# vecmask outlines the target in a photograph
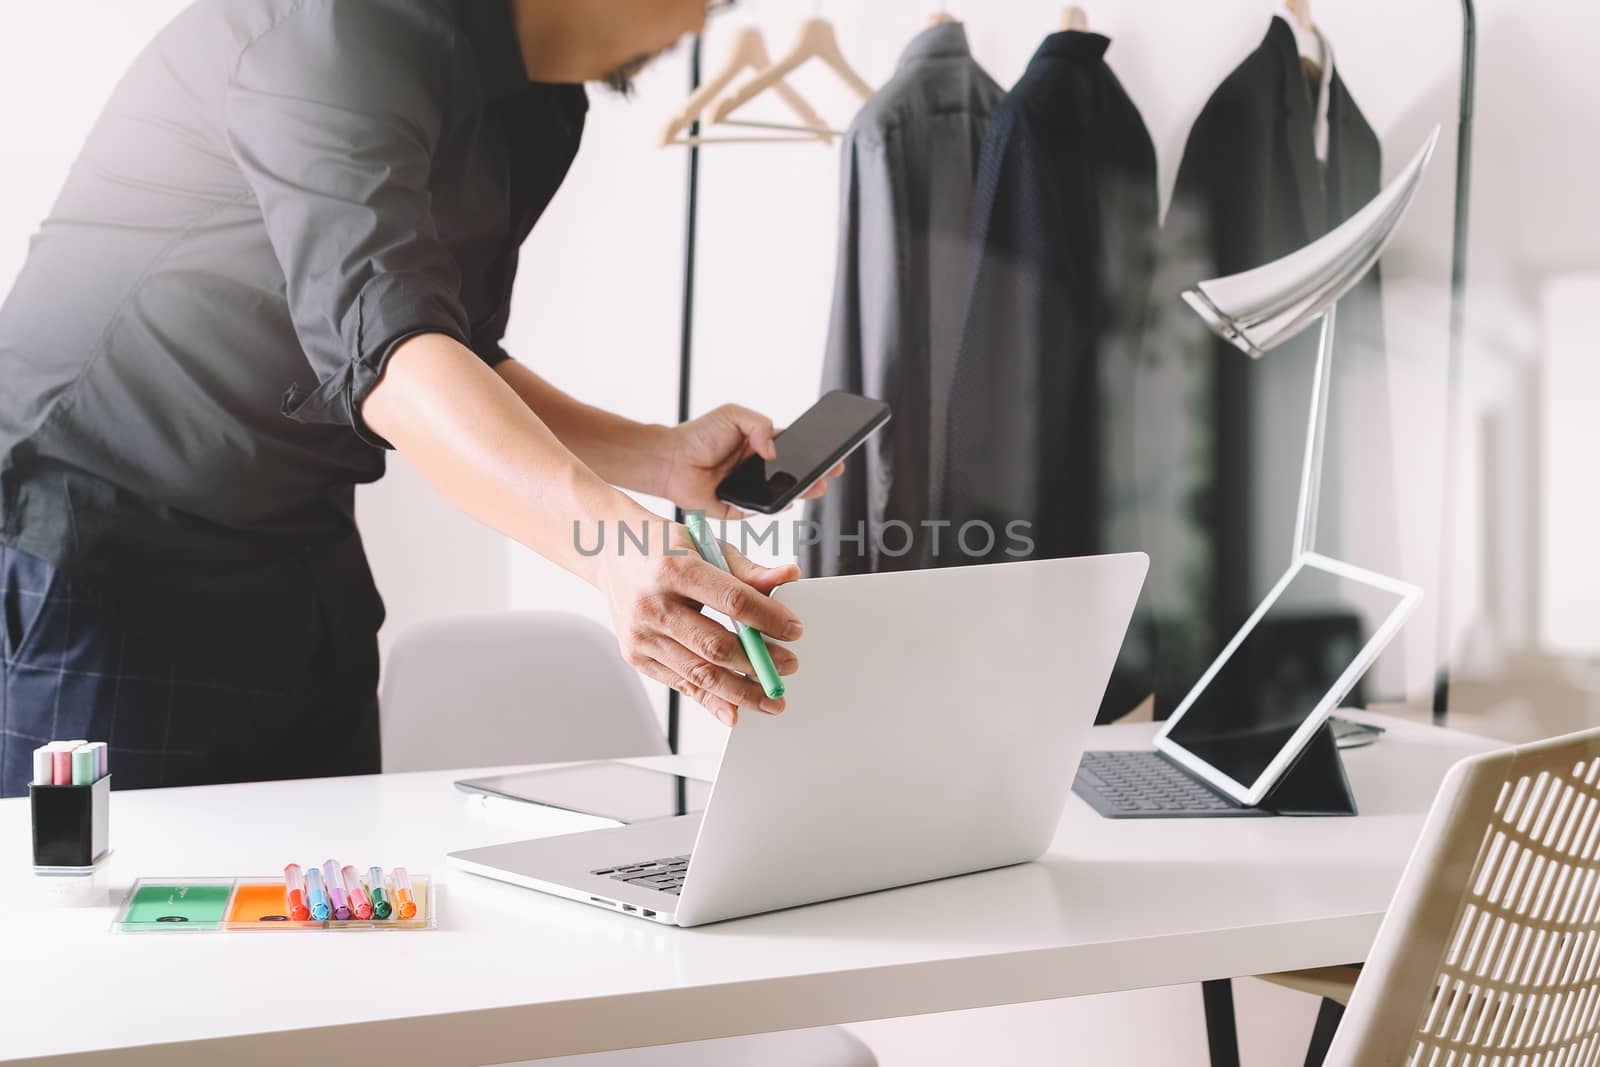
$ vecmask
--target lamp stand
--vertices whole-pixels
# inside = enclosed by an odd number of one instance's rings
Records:
[[[1292,560],[1312,551],[1315,545],[1323,464],[1337,306],[1335,302],[1322,316],[1300,483]]]

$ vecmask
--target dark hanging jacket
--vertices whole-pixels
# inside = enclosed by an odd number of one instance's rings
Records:
[[[867,102],[849,127],[842,151],[841,222],[835,292],[821,390],[845,389],[889,402],[893,420],[865,444],[824,498],[808,502],[805,515],[820,537],[801,551],[801,565],[810,576],[906,569],[919,565],[918,533],[932,506],[934,459],[942,452],[943,408],[960,334],[960,297],[966,266],[966,230],[977,158],[991,112],[1005,93],[973,60],[962,25],[944,22],[924,30],[908,44],[894,77]]]
[[[1318,330],[1313,327],[1256,361],[1216,338],[1180,298],[1181,291],[1199,281],[1260,266],[1302,247],[1349,217],[1380,190],[1380,145],[1335,69],[1328,84],[1326,163],[1318,160],[1315,148],[1318,87],[1307,77],[1292,29],[1274,17],[1263,42],[1218,86],[1191,129],[1162,232],[1161,257],[1135,398],[1137,493],[1141,540],[1153,558],[1145,602],[1156,623],[1157,713],[1169,713],[1289,564]],[[1318,548],[1335,553],[1342,496],[1370,523],[1394,512],[1387,393],[1360,384],[1384,380],[1379,276],[1376,268],[1339,303]],[[1383,459],[1342,467],[1340,458],[1358,451]]]
[[[1131,426],[1105,413],[1127,409],[1133,362],[1147,305],[1158,216],[1155,152],[1141,115],[1104,59],[1110,41],[1102,35],[1069,31],[1048,36],[991,122],[981,158],[972,214],[971,259],[963,336],[950,400],[941,518],[950,522],[935,562],[944,565],[1027,557],[1043,559],[1137,548],[1137,529],[1115,528],[1109,503],[1129,465]],[[1128,711],[1144,694],[1123,691],[1114,681],[1106,711]]]

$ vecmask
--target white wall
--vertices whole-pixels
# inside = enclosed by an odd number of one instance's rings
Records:
[[[0,14],[0,160],[0,290],[8,290],[26,254],[28,240],[48,210],[87,131],[123,70],[156,29],[184,5],[178,0],[142,0],[126,3],[105,0],[87,5],[8,4]]]
[[[1595,400],[1600,397],[1600,344],[1595,340],[1594,311],[1600,304],[1600,272],[1555,276],[1541,289],[1542,333],[1546,358],[1540,376],[1542,482],[1536,488],[1542,511],[1540,516],[1539,637],[1546,648],[1581,655],[1600,648],[1600,613],[1594,609],[1600,583],[1569,581],[1573,574],[1594,574],[1595,531],[1600,529],[1600,482],[1593,468],[1594,457],[1600,457],[1600,421],[1593,418]]]

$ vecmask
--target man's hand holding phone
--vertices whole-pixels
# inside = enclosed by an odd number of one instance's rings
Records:
[[[782,432],[759,440],[753,434],[751,454],[730,471],[716,489],[717,498],[737,508],[772,515],[789,507],[795,500],[819,496],[826,479],[840,476],[844,459],[891,419],[891,411],[886,403],[838,390],[829,392]]]
[[[756,411],[729,403],[669,430],[671,443],[667,458],[668,466],[661,494],[685,509],[697,509],[714,518],[737,519],[746,513],[717,497],[718,486],[741,464],[751,459],[775,460],[778,454],[775,440],[778,435],[771,420]],[[814,499],[825,494],[828,480],[843,474],[843,462],[835,464],[803,496]]]

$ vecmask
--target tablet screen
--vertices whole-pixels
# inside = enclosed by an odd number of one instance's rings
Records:
[[[1209,681],[1186,700],[1187,708],[1173,723],[1167,738],[1249,789],[1360,656],[1371,637],[1404,603],[1404,595],[1309,565],[1302,566]]]
[[[603,761],[456,782],[461,790],[605,817],[623,824],[703,811],[710,792],[711,783],[622,763]]]

